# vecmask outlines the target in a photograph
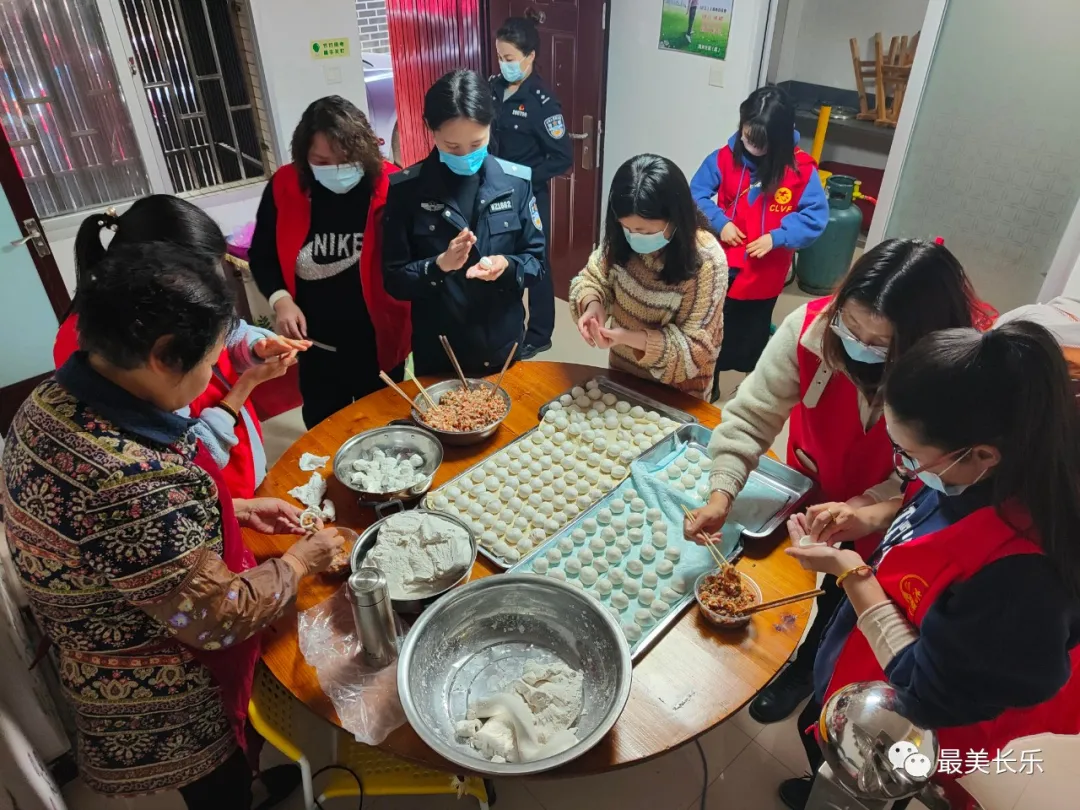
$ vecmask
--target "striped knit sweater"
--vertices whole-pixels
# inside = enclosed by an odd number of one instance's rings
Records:
[[[570,288],[570,308],[576,322],[590,301],[599,299],[613,325],[629,330],[647,332],[647,345],[644,353],[624,345],[613,346],[609,356],[609,366],[646,379],[660,382],[704,399],[709,391],[723,335],[723,306],[727,290],[728,269],[724,253],[715,237],[707,231],[698,230],[697,241],[702,264],[695,277],[676,285],[665,284],[658,276],[663,264],[663,251],[642,256],[635,254],[626,266],[609,266],[604,263],[602,248],[594,251],[586,267],[572,280]]]

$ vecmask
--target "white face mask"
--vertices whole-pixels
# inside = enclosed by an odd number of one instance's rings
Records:
[[[946,473],[963,460],[972,452],[970,448],[959,455],[955,460],[939,473],[935,473],[923,471],[916,472],[919,466],[916,462],[905,455],[900,456],[903,466],[908,470],[915,473],[918,479],[922,481],[925,485],[947,496],[956,496],[978,483],[986,473],[985,468],[974,481],[968,484],[947,484],[942,481],[941,476]]]

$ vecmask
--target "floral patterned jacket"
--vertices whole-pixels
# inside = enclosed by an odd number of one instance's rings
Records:
[[[232,754],[236,746],[213,678],[191,649],[213,650],[243,641],[279,617],[296,595],[297,573],[286,563],[275,558],[237,576],[221,561],[221,520],[218,490],[208,475],[193,462],[196,445],[188,433],[192,420],[161,411],[98,375],[80,352],[34,391],[15,416],[4,450],[4,520],[12,556],[41,629],[58,648],[63,689],[76,714],[80,772],[92,789],[114,795],[133,795],[181,787],[207,775]]]

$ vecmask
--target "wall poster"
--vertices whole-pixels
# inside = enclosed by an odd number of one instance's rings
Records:
[[[659,48],[666,50],[675,50],[723,61],[726,57],[731,16],[734,0],[663,0]]]

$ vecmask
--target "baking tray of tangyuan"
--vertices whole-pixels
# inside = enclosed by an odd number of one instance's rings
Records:
[[[615,397],[615,405],[620,401],[629,403],[630,408],[640,407],[645,412],[653,411],[664,417],[680,424],[692,423],[697,424],[699,420],[687,412],[665,404],[625,386],[615,382],[600,374],[582,386],[577,386],[544,404],[538,411],[541,419],[554,402],[566,409],[577,408],[582,410],[597,409],[595,402],[601,402],[603,408],[612,407],[611,397],[604,398],[605,393]],[[589,393],[594,389],[599,391],[599,395]],[[584,400],[588,398],[591,402],[587,404]]]
[[[750,474],[746,484],[736,498],[729,516],[729,522],[741,525],[743,536],[756,539],[768,536],[784,523],[805,501],[813,486],[813,480],[789,466],[767,456],[761,456],[757,469]],[[685,425],[658,443],[641,458],[655,466],[657,477],[678,491],[685,491],[699,506],[707,502],[710,494],[709,478],[711,470],[711,460],[707,450],[712,431],[700,425]]]
[[[466,520],[480,539],[479,551],[501,569],[508,569],[609,493],[630,474],[630,466],[643,452],[680,427],[677,422],[656,412],[643,412],[639,419],[625,414],[626,423],[618,422],[609,429],[602,417],[592,417],[599,425],[589,424],[584,413],[571,413],[558,408],[549,408],[542,417],[542,423],[426,496],[424,503],[430,509],[446,512]]]

